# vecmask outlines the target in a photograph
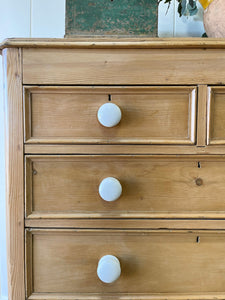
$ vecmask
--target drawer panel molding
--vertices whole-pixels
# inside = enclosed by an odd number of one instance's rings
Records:
[[[119,296],[126,297],[129,292],[129,296],[148,295],[148,297],[158,295],[158,299],[167,299],[167,295],[173,299],[177,295],[189,299],[189,295],[205,299],[210,296],[216,299],[216,294],[225,296],[225,258],[224,254],[225,240],[225,233],[217,231],[173,231],[133,230],[127,231],[117,230],[49,230],[31,229],[26,234],[27,295],[34,300],[36,295],[49,294],[55,293],[55,299],[60,296],[64,299],[64,295],[76,296],[80,299],[89,293],[97,298],[101,296]],[[121,276],[114,283],[108,284],[102,282],[97,275],[97,267],[99,259],[106,254],[114,255],[119,259],[121,266]]]
[[[179,38],[165,39],[119,38],[77,38],[73,39],[11,39],[0,44],[0,51],[3,56],[5,107],[6,178],[8,294],[10,300],[197,300],[225,300],[225,67],[225,39]],[[115,272],[105,277],[109,265]]]
[[[111,144],[158,144],[181,145],[194,145],[196,137],[196,87],[103,87],[24,87],[24,95],[25,143],[30,144]],[[110,105],[115,104],[122,114],[120,122],[117,121],[118,125],[110,127],[106,127],[100,124],[97,117],[99,109],[105,104]]]
[[[181,156],[158,156],[150,155],[142,156],[122,155],[118,156],[104,155],[67,155],[62,156],[46,155],[34,156],[26,156],[26,217],[32,219],[44,218],[48,219],[79,218],[178,218],[225,218],[225,204],[223,196],[225,192],[225,157]],[[105,177],[113,177],[119,181],[122,189],[120,196],[117,200],[108,202],[102,199],[99,193],[99,186]]]
[[[217,145],[225,145],[225,91],[225,87],[208,87],[207,111],[207,144],[216,146]]]

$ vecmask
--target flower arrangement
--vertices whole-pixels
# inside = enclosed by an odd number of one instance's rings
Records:
[[[188,16],[188,15],[192,16],[197,14],[198,10],[197,5],[197,1],[195,0],[176,0],[178,3],[178,11],[180,18],[183,15]],[[168,4],[168,10],[171,4],[172,0],[158,0],[158,5],[161,2],[165,2],[163,3]]]

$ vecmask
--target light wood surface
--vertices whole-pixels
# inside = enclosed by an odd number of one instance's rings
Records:
[[[196,230],[200,229],[219,230],[225,230],[225,225],[224,218],[215,220],[211,219],[202,219],[204,218],[196,219],[168,219],[163,218],[159,219],[153,218],[155,219],[124,219],[126,218],[118,219],[114,219],[110,218],[104,219],[92,219],[88,218],[84,219],[74,218],[66,218],[62,219],[56,218],[43,219],[42,215],[37,215],[36,218],[29,218],[25,220],[25,226],[28,228],[67,228],[88,229],[92,228],[103,229],[122,229],[163,229],[168,229],[173,230],[179,229]]]
[[[62,295],[51,293],[53,294],[35,294],[35,293],[27,299],[32,300],[102,300],[102,296],[100,295],[94,295],[86,294],[82,295],[80,294],[74,295],[68,294],[61,296]],[[191,300],[224,300],[224,294],[217,293],[213,293],[203,294],[193,295],[189,293],[190,294],[181,294],[171,295],[167,294],[166,297],[167,300],[186,300],[187,298]],[[131,295],[127,294],[123,295],[119,294],[114,294],[114,296],[110,295],[104,295],[104,299],[111,300],[119,300],[117,299],[126,300],[165,300],[165,296],[162,294],[145,295],[145,294],[136,294]]]
[[[25,283],[26,299],[32,294],[33,288],[33,247],[33,238],[32,234],[29,234],[29,232],[25,231]]]
[[[192,87],[109,87],[87,87],[81,88],[77,87],[37,87],[31,88],[27,87],[24,92],[25,98],[25,141],[28,143],[80,143],[141,144],[192,144],[195,142],[196,122],[196,89]],[[122,118],[119,124],[112,128],[107,128],[101,125],[97,119],[97,113],[100,106],[108,102],[110,97],[110,103],[114,103],[119,106],[122,112]]]
[[[153,49],[149,48],[145,49],[102,49],[90,49],[86,48],[80,49],[54,49],[40,48],[36,49],[28,48],[23,49],[23,84],[46,85],[70,84],[75,85],[173,85],[220,84],[225,84],[225,71],[224,67],[225,61],[225,55],[224,50],[219,48],[215,49],[201,48],[187,49]]]
[[[188,218],[196,216],[221,218],[225,217],[225,204],[223,195],[225,194],[225,157],[218,157],[187,157],[131,156],[95,156],[31,156],[27,159],[26,192],[27,216],[38,213],[38,217],[46,218],[53,217],[57,218],[70,217],[89,217],[102,218],[109,217],[120,218],[124,217],[133,218],[160,217],[165,216],[169,218],[183,216]],[[101,199],[98,192],[99,185],[105,177],[116,177],[120,182],[123,189],[121,197],[113,202],[107,202]]]
[[[221,87],[209,87],[208,90],[208,109],[207,114],[208,118],[207,131],[208,132],[207,141],[208,145],[225,145],[225,117],[224,119],[225,111],[225,88]]]
[[[225,48],[225,43],[224,39],[220,38],[208,38],[206,39],[189,37],[175,38],[139,38],[137,37],[133,38],[129,38],[111,37],[107,36],[102,38],[93,36],[89,37],[85,37],[69,38],[43,38],[45,39],[37,38],[12,38],[4,40],[0,45],[0,50],[13,47],[20,48],[57,48],[55,49],[64,48],[108,48],[112,49],[117,48],[159,48],[176,48],[180,49],[187,48],[212,48],[221,49]]]
[[[224,254],[225,238],[225,232],[213,232],[202,231],[190,232],[180,231],[134,231],[109,231],[93,230],[89,231],[81,230],[32,230],[27,233],[32,235],[32,246],[33,293],[96,293],[102,296],[115,293],[122,295],[126,293],[133,294],[153,294],[158,293],[166,295],[172,294],[191,293],[189,294],[225,293],[225,258]],[[101,282],[98,278],[96,272],[98,261],[105,254],[111,254],[117,256],[121,264],[121,277],[115,282],[108,285]]]
[[[175,39],[100,39],[80,38],[76,39],[9,39],[0,45],[3,55],[5,76],[7,217],[9,300],[128,300],[132,299],[153,300],[200,300],[225,299],[225,206],[223,196],[225,192],[225,123],[224,119],[225,109],[225,68],[225,39]],[[113,254],[121,260],[122,277],[113,284],[105,285],[96,277],[97,261],[105,254]],[[103,128],[97,121],[97,110],[101,104],[108,102],[110,96],[112,101],[122,108],[122,122],[114,128]],[[98,187],[101,179],[112,175],[121,181],[123,189],[122,196],[113,203],[105,203],[98,194]]]
[[[3,51],[5,98],[5,143],[6,147],[5,151],[6,155],[6,209],[7,231],[7,251],[8,273],[8,300],[25,300],[25,292],[24,287],[25,283],[24,272],[24,173],[23,150],[23,119],[22,96],[22,80],[21,51],[17,49],[4,49]]]
[[[122,147],[121,145],[84,145],[67,145],[63,144],[59,145],[49,144],[25,144],[24,148],[25,154],[134,154],[138,155],[143,154],[166,154],[170,155],[175,154],[179,155],[183,154],[196,155],[224,155],[225,153],[224,147],[222,145],[204,146],[194,146],[188,145],[184,146],[174,145],[126,145],[126,147]]]
[[[198,105],[197,130],[197,146],[202,147],[204,147],[206,144],[206,133],[207,117],[206,113],[207,103],[207,95],[208,91],[207,89],[207,85],[199,85],[198,88]]]

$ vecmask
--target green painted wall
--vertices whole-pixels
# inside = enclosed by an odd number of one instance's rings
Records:
[[[81,35],[110,35],[133,36],[157,36],[158,9],[157,0],[66,0],[66,37]]]

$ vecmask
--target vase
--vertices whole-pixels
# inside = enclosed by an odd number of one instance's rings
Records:
[[[202,5],[204,9],[204,26],[208,37],[223,38],[225,38],[225,0],[199,0],[199,1]]]

